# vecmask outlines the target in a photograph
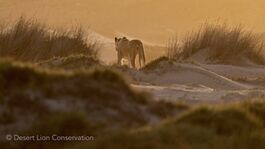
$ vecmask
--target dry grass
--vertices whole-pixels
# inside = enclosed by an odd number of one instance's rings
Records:
[[[74,54],[83,54],[91,56],[97,54],[96,48],[97,44],[95,42],[87,43],[87,36],[85,32],[81,27],[77,27],[70,30],[56,30],[48,28],[46,25],[39,23],[33,19],[26,19],[22,17],[13,24],[11,25],[3,25],[0,29],[0,57],[9,57],[13,58],[17,60],[28,61],[32,61],[34,62],[49,59],[53,57],[59,57],[66,56]]]
[[[102,66],[102,63],[94,56],[88,56],[81,54],[77,55],[72,55],[65,57],[56,57],[49,59],[49,60],[38,63],[38,65],[45,68],[54,69],[74,70],[83,69],[88,69],[96,67]]]
[[[171,60],[167,57],[165,56],[161,56],[163,57],[160,57],[152,61],[147,64],[142,68],[140,69],[143,70],[153,70],[157,68],[158,66],[159,68],[159,64],[163,61],[166,61],[167,62]]]
[[[174,36],[172,37],[168,40],[167,47],[167,56],[170,60],[174,60],[182,51],[182,46],[181,48],[180,42],[177,37],[178,36]]]
[[[262,38],[259,36],[241,26],[231,27],[224,25],[217,24],[215,25],[205,23],[197,32],[192,32],[188,34],[181,40],[175,35],[169,38],[167,45],[167,52],[166,56],[160,57],[148,63],[143,69],[152,69],[158,66],[161,61],[166,61],[191,62],[196,63],[196,60],[190,59],[193,55],[205,49],[206,53],[204,53],[205,62],[210,63],[232,64],[237,65],[247,65],[252,63],[265,65],[265,47]]]
[[[117,148],[115,149],[152,148],[156,149],[165,148],[172,149],[176,148],[187,149],[221,149],[225,148],[229,149],[240,148],[249,149],[253,148],[258,149],[263,149],[265,146],[265,137],[264,133],[265,129],[264,124],[262,127],[262,122],[264,122],[264,113],[265,111],[264,106],[265,104],[264,99],[260,99],[260,100],[232,105],[223,105],[215,107],[216,106],[198,107],[194,108],[187,111],[183,114],[175,118],[154,127],[151,126],[136,130],[117,134],[112,134],[106,137],[99,139],[94,143],[86,143],[77,145],[71,148],[77,149],[84,148]]]
[[[208,49],[208,55],[206,55],[206,58],[211,61],[219,63],[232,63],[236,61],[240,60],[240,58],[247,58],[251,61],[258,64],[265,64],[265,56],[264,47],[262,42],[257,35],[247,30],[243,26],[230,27],[226,25],[219,25],[221,24],[211,25],[207,23],[201,27],[201,29],[195,32],[192,32],[185,37],[181,49],[178,45],[179,41],[175,38],[169,39],[169,47],[168,49],[169,53],[169,57],[173,57],[176,59],[186,59],[190,57],[201,50]]]
[[[59,71],[43,69],[38,68],[33,65],[26,64],[22,63],[9,61],[0,61],[0,88],[3,88],[0,92],[6,98],[6,96],[12,96],[16,94],[14,93],[19,93],[23,94],[23,90],[30,90],[37,91],[34,89],[40,90],[46,96],[50,96],[67,95],[83,99],[83,98],[94,97],[95,102],[97,98],[103,99],[108,97],[107,92],[111,93],[111,91],[106,88],[120,88],[116,90],[120,90],[122,89],[127,90],[123,93],[132,95],[133,93],[130,89],[125,80],[117,73],[109,69],[97,69],[89,71],[78,70],[74,71]],[[106,90],[106,94],[101,94],[102,90]],[[86,91],[90,89],[94,91],[88,92]],[[114,100],[117,98],[108,98]],[[58,88],[60,86],[63,88]]]
[[[262,128],[260,120],[256,118],[257,117],[250,114],[245,110],[236,107],[230,108],[226,108],[219,110],[203,107],[201,108],[197,109],[189,113],[188,113],[180,118],[177,123],[184,124],[194,125],[202,127],[210,130],[219,135],[227,135],[229,136],[235,134],[241,134],[247,132],[253,131],[257,129]]]

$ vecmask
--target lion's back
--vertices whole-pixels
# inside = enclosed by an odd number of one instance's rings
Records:
[[[136,49],[140,48],[143,48],[143,43],[139,40],[131,40],[129,45],[130,47],[131,48]]]

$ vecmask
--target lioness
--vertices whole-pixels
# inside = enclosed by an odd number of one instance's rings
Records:
[[[117,53],[118,61],[119,66],[121,63],[122,58],[127,58],[129,62],[129,65],[135,68],[135,63],[136,55],[138,55],[139,59],[139,64],[141,68],[143,64],[144,66],[145,64],[145,56],[143,44],[140,40],[128,40],[126,37],[120,38],[115,37],[115,45]]]

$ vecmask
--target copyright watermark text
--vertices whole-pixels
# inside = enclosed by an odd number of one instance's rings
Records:
[[[46,135],[48,136],[42,135],[23,135],[13,134],[10,134],[6,135],[6,140],[9,141],[94,141],[95,139],[95,137],[93,136],[62,136],[54,134],[52,135]]]

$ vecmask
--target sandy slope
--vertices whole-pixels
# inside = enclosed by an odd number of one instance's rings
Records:
[[[175,102],[176,101],[181,101],[187,103],[193,104],[200,103],[217,103],[230,102],[249,99],[255,97],[260,97],[265,96],[265,90],[263,89],[241,90],[214,90],[214,89],[203,86],[197,85],[199,86],[193,85],[174,85],[170,86],[152,85],[132,85],[132,87],[138,90],[144,90],[152,94],[156,100],[163,100]]]
[[[191,64],[179,63],[175,63],[175,62],[171,64],[167,62],[161,62],[157,68],[153,70],[140,73],[141,74],[136,74],[136,78],[137,76],[141,81],[146,82],[157,85],[172,85],[176,84],[191,85],[201,85],[206,86],[210,88],[217,89],[225,89],[234,90],[243,89],[247,89],[251,88],[251,86],[243,84],[233,81],[214,72],[203,68],[199,66]]]
[[[224,76],[231,78],[236,78],[241,77],[252,78],[265,77],[265,67],[263,66],[258,66],[258,65],[250,67],[244,67],[228,65],[211,65],[201,64],[202,67],[209,70]]]
[[[257,68],[241,67],[226,65],[207,65],[205,64],[202,66],[191,64],[183,63],[185,64],[175,63],[170,64],[167,62],[160,62],[159,66],[156,69],[143,72],[131,72],[131,74],[138,82],[137,84],[133,84],[132,87],[138,90],[144,90],[151,93],[158,100],[183,101],[195,104],[196,103],[217,103],[247,99],[252,97],[256,97],[265,96],[264,86],[250,84],[243,84],[232,80],[224,76],[234,76],[237,74],[241,76],[248,76],[246,77],[264,75],[265,73],[265,68]]]

